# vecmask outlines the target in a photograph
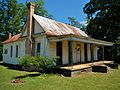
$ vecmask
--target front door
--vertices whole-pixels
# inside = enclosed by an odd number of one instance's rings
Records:
[[[58,57],[59,55],[59,60],[57,61],[57,65],[62,65],[62,42],[57,42],[56,45],[56,53]]]
[[[76,64],[77,63],[81,61],[80,55],[81,57],[81,54],[80,45],[77,45],[76,52],[76,62],[77,60]]]

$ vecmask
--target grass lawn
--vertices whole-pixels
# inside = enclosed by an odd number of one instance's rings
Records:
[[[75,77],[69,78],[71,77],[65,77],[57,75],[49,74],[40,74],[36,72],[30,72],[20,71],[16,70],[8,69],[9,68],[1,65],[0,66],[0,90],[120,90],[120,70],[112,70],[107,73],[86,73],[79,75],[81,76]],[[11,83],[11,80],[15,79],[17,77],[21,77],[19,78],[25,82],[23,83],[15,84]],[[119,67],[120,69],[120,66]]]

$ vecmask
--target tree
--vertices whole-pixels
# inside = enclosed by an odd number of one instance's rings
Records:
[[[86,27],[86,26],[82,24],[73,17],[68,17],[69,23],[70,21],[69,25],[79,28],[84,31],[85,31]]]
[[[27,11],[28,13],[27,5],[28,1],[27,0],[25,4],[19,3],[18,4],[17,0],[1,0],[0,3],[0,22],[1,20],[0,25],[0,37],[4,38],[1,40],[4,41],[8,36],[9,31],[11,33],[14,35],[18,33],[22,30],[22,28],[24,25],[27,19]],[[52,18],[52,14],[51,16],[45,8],[44,9],[44,4],[43,0],[35,0],[32,2],[36,4],[36,6],[35,13],[42,16],[50,18]]]
[[[86,28],[86,30],[93,38],[100,39],[108,41],[112,41],[115,42],[118,38],[120,35],[120,9],[119,11],[120,5],[120,0],[89,0],[91,1],[87,3],[83,9],[84,10],[84,14],[85,12],[90,20],[89,23]]]
[[[12,33],[12,35],[14,35],[21,32],[22,28],[26,22],[27,20],[27,16],[28,12],[27,5],[28,1],[27,0],[25,4],[21,3],[18,3],[17,0],[0,0],[0,56],[0,60],[2,60],[2,44],[1,42],[7,39],[8,37],[8,33]],[[43,0],[35,0],[32,2],[36,4],[36,6],[35,13],[42,16],[50,18],[52,18],[52,14],[51,16],[45,8],[44,9],[44,4]]]

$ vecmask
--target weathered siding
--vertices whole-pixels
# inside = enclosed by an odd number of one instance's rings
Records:
[[[25,54],[25,40],[21,41],[19,41],[7,44],[4,44],[3,46],[3,61],[4,63],[13,64],[19,64],[18,58],[24,56]],[[18,45],[18,57],[16,57],[16,45]],[[10,56],[11,50],[11,45],[13,48],[12,53],[12,57]],[[4,53],[5,51],[4,50],[7,49],[7,54]]]
[[[88,61],[91,61],[91,53],[90,48],[90,44],[87,44],[87,57]]]
[[[95,61],[98,60],[97,50],[97,46],[95,44],[94,47],[94,59]]]
[[[73,44],[73,63],[85,62],[85,61],[84,58],[85,60],[84,51],[84,43],[78,42],[72,42]],[[80,50],[78,52],[77,49],[78,49],[80,48]]]
[[[85,62],[85,58],[84,51],[84,43],[81,43],[81,62]]]
[[[72,51],[73,55],[73,63],[76,63],[77,62],[76,55],[76,42],[72,42],[73,52]]]
[[[34,32],[35,34],[43,32],[43,30],[36,20],[35,19],[34,28]]]
[[[91,53],[94,61],[98,60],[97,50],[97,46],[93,44],[92,46],[91,44],[91,47],[92,53]]]
[[[68,64],[69,63],[68,60],[68,41],[63,41],[62,46],[62,50],[63,48],[62,52],[62,56],[63,64]]]
[[[50,49],[50,53],[49,54],[51,57],[56,56],[56,42],[50,42],[49,44],[50,46],[49,51]]]
[[[36,47],[35,51],[35,55],[36,55],[37,49],[37,43],[40,43],[41,44],[40,51],[40,55],[43,56],[49,56],[49,42],[47,38],[45,37],[47,36],[41,36],[36,38],[35,39],[35,49]]]
[[[25,28],[25,30],[22,35],[23,37],[26,36],[27,36],[27,28]]]

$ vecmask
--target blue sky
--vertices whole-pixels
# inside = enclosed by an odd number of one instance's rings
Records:
[[[45,8],[47,9],[50,14],[52,14],[54,19],[61,22],[67,23],[68,21],[67,17],[70,16],[74,17],[79,21],[81,22],[86,20],[86,18],[85,20],[86,16],[83,11],[83,8],[86,3],[90,1],[88,0],[44,0],[45,4]],[[18,2],[20,2],[24,3],[26,0],[18,0]]]

